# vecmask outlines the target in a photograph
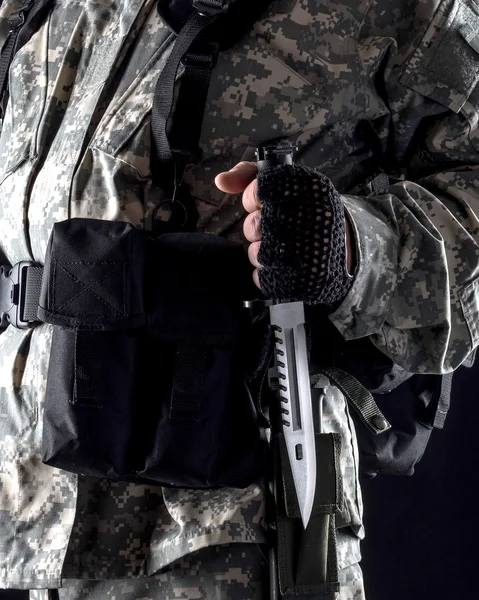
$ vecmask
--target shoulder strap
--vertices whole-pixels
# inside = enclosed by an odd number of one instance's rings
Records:
[[[197,2],[193,12],[179,33],[167,62],[157,81],[152,112],[152,135],[158,160],[163,164],[169,165],[177,161],[184,164],[185,160],[197,162],[198,157],[185,155],[181,148],[172,150],[167,134],[167,123],[172,109],[174,86],[179,64],[193,43],[207,27],[213,24],[221,13],[227,11],[228,4],[227,0],[202,0],[200,11]],[[205,64],[205,70],[203,79],[207,78],[206,86],[207,88],[213,64]]]
[[[161,186],[171,199],[171,216],[168,222],[166,231],[186,229],[192,231],[196,228],[198,214],[194,200],[182,182],[184,171],[188,164],[194,164],[202,158],[199,149],[199,137],[210,76],[217,57],[199,56],[187,52],[204,30],[211,26],[228,7],[228,0],[203,0],[194,3],[195,9],[179,33],[165,67],[157,80],[152,110],[152,175],[154,180],[161,181]],[[183,89],[177,101],[177,108],[181,110],[182,134],[176,129],[170,140],[167,133],[167,127],[173,103],[175,80],[179,65],[183,58],[190,102],[186,105]],[[155,233],[161,233],[157,226]],[[165,223],[160,221],[157,225]]]
[[[255,22],[271,0],[192,0],[192,11],[184,24],[180,23],[168,9],[168,3],[159,2],[158,6],[161,17],[178,35],[165,67],[157,79],[152,110],[152,176],[171,199],[171,211],[170,228],[194,230],[196,226],[197,214],[195,203],[182,181],[186,166],[200,161],[202,157],[199,141],[211,74],[215,66],[219,51],[228,48]],[[180,63],[184,68],[175,107],[175,118],[172,124],[168,123],[172,109],[176,76]],[[189,13],[182,12],[180,21]]]

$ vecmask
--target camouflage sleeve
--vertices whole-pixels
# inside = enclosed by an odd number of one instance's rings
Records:
[[[442,3],[418,46],[407,52],[407,61],[397,68],[386,69],[385,84],[391,116],[384,155],[394,148],[394,153],[384,157],[401,170],[401,178],[387,187],[366,196],[342,195],[353,224],[357,241],[358,266],[354,285],[345,300],[330,318],[346,339],[369,336],[376,346],[396,363],[411,372],[447,373],[458,367],[479,343],[479,199],[479,56],[473,42],[475,33],[467,27],[479,26],[479,11],[463,4],[452,11],[448,3]]]
[[[356,233],[358,266],[354,284],[345,300],[330,318],[346,339],[367,336],[398,365],[411,372],[448,372],[460,365],[479,342],[479,229],[478,225],[479,203],[479,167],[471,166],[458,170],[450,169],[418,180],[398,182],[381,193],[366,197],[342,196]]]

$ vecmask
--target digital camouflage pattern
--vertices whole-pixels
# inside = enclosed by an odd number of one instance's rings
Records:
[[[154,577],[123,580],[111,579],[92,581],[65,580],[64,587],[58,591],[58,596],[46,590],[38,590],[30,593],[30,598],[36,600],[79,600],[85,598],[92,600],[176,600],[180,598],[187,600],[214,600],[218,599],[239,600],[263,600],[263,581],[267,572],[267,565],[263,555],[265,551],[256,544],[244,544],[238,543],[207,547],[195,553],[185,556],[162,570]]]
[[[275,0],[250,33],[220,57],[211,82],[202,133],[203,162],[185,173],[200,210],[199,230],[240,239],[243,214],[240,195],[225,195],[214,186],[214,175],[250,158],[256,145],[282,137],[300,145],[297,162],[320,169],[339,189],[356,231],[359,264],[354,284],[344,302],[330,318],[346,338],[368,336],[385,353],[408,371],[445,373],[457,367],[479,342],[479,184],[479,85],[479,9],[475,0]],[[53,223],[73,216],[126,220],[148,230],[153,209],[162,199],[162,192],[152,186],[150,170],[150,115],[155,81],[171,50],[173,39],[159,19],[154,0],[57,0],[48,20],[15,58],[10,75],[10,97],[0,138],[0,253],[11,263],[30,258],[42,262]],[[52,328],[44,324],[29,332],[8,328],[0,339],[0,588],[52,588],[81,579],[122,579],[151,577],[159,582],[164,567],[196,550],[218,544],[263,542],[263,499],[260,485],[244,490],[196,492],[90,480],[44,466],[40,461],[42,412]],[[363,600],[361,574],[358,566],[361,506],[353,428],[342,402],[338,399],[327,426],[349,433],[349,453],[344,454],[342,467],[349,501],[338,532],[342,585],[341,600]],[[2,20],[22,2],[4,0],[0,9]],[[387,173],[388,184],[377,190],[378,174]]]
[[[264,581],[268,576],[268,568],[265,553],[266,549],[254,544],[227,544],[219,546],[210,546],[180,559],[164,569],[155,577],[124,580],[105,580],[87,581],[66,580],[64,587],[57,590],[35,590],[30,593],[30,600],[107,600],[176,600],[180,598],[184,600],[264,600],[266,596]],[[345,600],[357,600],[363,597],[362,575],[358,566],[354,565],[341,573],[340,582],[347,594],[342,593],[341,598]],[[334,595],[321,595],[320,599],[309,596],[309,600],[334,600]]]

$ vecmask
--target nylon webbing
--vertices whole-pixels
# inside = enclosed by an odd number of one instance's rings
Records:
[[[169,418],[193,421],[198,419],[201,407],[203,392],[203,383],[206,364],[207,350],[205,346],[181,345],[178,346],[174,368],[172,391],[170,401],[170,405]]]
[[[170,207],[171,215],[168,221],[157,221],[155,211],[153,230],[155,234],[181,230],[192,231],[196,229],[198,214],[195,201],[182,180],[185,168],[189,164],[196,164],[201,158],[199,140],[211,73],[214,67],[218,50],[205,52],[206,41],[198,51],[198,37],[217,20],[218,15],[210,16],[195,11],[182,28],[176,40],[170,56],[156,83],[152,110],[151,129],[155,152],[152,156],[152,176],[171,199]],[[182,60],[185,68],[175,108],[175,119],[170,131],[167,129],[173,103],[176,75],[179,65]],[[224,0],[203,0],[203,4],[218,11],[225,5]]]
[[[73,398],[72,404],[78,406],[102,408],[102,399],[104,395],[103,386],[102,352],[98,348],[98,332],[76,330],[75,335],[74,383]]]
[[[373,434],[380,434],[391,428],[390,424],[386,419],[378,407],[371,393],[353,377],[347,373],[337,368],[323,368],[320,372],[330,379],[333,384],[340,389],[348,401],[356,411],[364,424]]]
[[[445,420],[450,406],[450,400],[452,388],[453,373],[449,373],[442,376],[440,395],[438,401],[437,408],[433,423],[433,427],[440,429],[444,427]]]
[[[199,44],[195,42],[186,54],[181,61],[185,68],[180,84],[179,93],[175,108],[175,118],[169,138],[170,147],[173,154],[179,152],[179,158],[185,161],[197,162],[201,156],[199,144],[202,125],[212,70],[215,64],[219,49],[218,44],[206,42]]]
[[[202,15],[195,11],[188,20],[178,36],[166,65],[158,78],[155,90],[151,121],[153,138],[158,160],[162,163],[171,164],[174,158],[167,135],[167,124],[172,108],[176,75],[180,62],[192,43],[201,33],[207,27],[215,21],[214,17]]]
[[[33,322],[38,321],[37,312],[39,301],[42,281],[43,267],[39,266],[32,266],[27,268],[26,282],[25,297],[23,311],[23,319],[26,321]]]

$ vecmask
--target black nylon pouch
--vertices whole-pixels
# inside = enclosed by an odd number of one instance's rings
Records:
[[[72,219],[54,225],[47,253],[38,314],[41,319],[54,325],[43,420],[43,463],[85,475],[118,479],[131,473],[134,461],[132,421],[137,372],[141,355],[142,326],[145,322],[143,294],[143,278],[145,262],[145,236],[130,224],[86,219]]]
[[[209,234],[168,234],[147,243],[146,235],[127,224],[81,219],[55,224],[45,267],[39,315],[54,326],[44,413],[43,460],[46,464],[84,475],[134,482],[185,487],[248,486],[264,472],[269,449],[260,429],[252,391],[267,367],[257,368],[263,352],[264,325],[253,325],[242,301],[256,294],[247,257],[242,246]]]
[[[80,474],[117,480],[121,479],[134,480],[135,448],[132,426],[137,368],[139,364],[140,350],[137,336],[124,332],[93,332],[54,327],[44,409],[43,430],[43,463]]]
[[[153,384],[149,412],[152,418],[144,424],[144,454],[146,458],[144,469],[139,473],[142,478],[173,485],[199,487],[221,486],[246,487],[263,473],[267,462],[267,445],[258,425],[252,378],[260,360],[262,325],[257,329],[252,325],[247,310],[243,307],[242,299],[252,298],[257,292],[252,285],[251,270],[242,246],[212,235],[192,233],[162,235],[156,242],[152,259],[157,265],[148,295],[151,301],[148,313],[149,349],[143,362]]]

